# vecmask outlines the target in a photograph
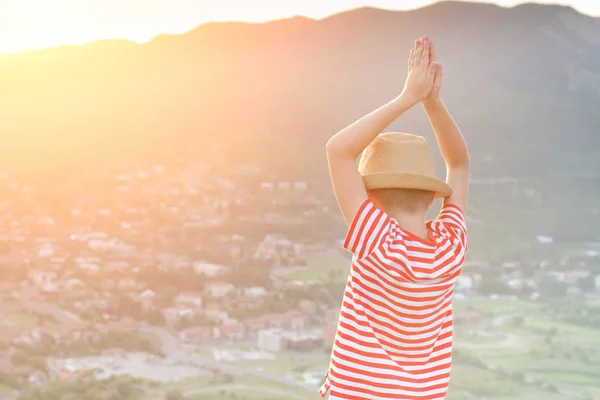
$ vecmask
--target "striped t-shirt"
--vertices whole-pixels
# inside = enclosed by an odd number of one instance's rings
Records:
[[[445,203],[437,219],[426,222],[431,240],[425,240],[400,228],[395,220],[366,200],[361,207],[352,223],[343,247],[353,253],[353,262],[346,286],[328,372],[319,393],[323,398],[329,390],[330,399],[383,399],[444,400],[448,389],[451,366],[452,336],[452,299],[455,282],[461,271],[467,248],[466,222],[462,210],[455,205]]]

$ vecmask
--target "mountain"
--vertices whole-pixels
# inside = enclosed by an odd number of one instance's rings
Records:
[[[265,179],[306,179],[315,184],[328,184],[323,145],[332,134],[397,95],[403,87],[408,51],[417,37],[428,33],[435,41],[439,60],[444,63],[444,99],[464,132],[472,156],[473,184],[469,213],[473,251],[480,255],[502,254],[501,258],[522,256],[535,245],[535,234],[551,235],[565,242],[598,241],[600,174],[600,19],[580,14],[570,7],[530,4],[505,9],[494,5],[447,1],[412,11],[400,12],[363,8],[316,20],[300,17],[260,24],[240,23],[207,23],[183,35],[162,35],[143,45],[125,41],[108,41],[0,56],[0,168],[53,187],[74,174],[89,176],[117,162],[168,162],[220,156],[231,169],[247,161],[257,161],[265,167]],[[431,129],[422,110],[417,106],[388,128],[421,134],[433,140]],[[516,184],[499,184],[508,178],[517,179]],[[437,162],[442,174],[443,165],[438,151]]]
[[[277,162],[284,166],[323,165],[323,143],[337,130],[398,94],[405,78],[407,53],[415,38],[427,33],[433,38],[445,68],[444,96],[470,143],[476,177],[551,175],[578,175],[597,170],[600,93],[600,19],[585,16],[568,7],[530,4],[505,9],[494,5],[448,1],[412,11],[401,12],[363,8],[316,20],[298,17],[261,24],[241,23],[208,23],[182,35],[162,35],[143,45],[125,41],[108,41],[0,56],[0,127],[6,162],[34,146],[37,156],[61,147],[61,161],[70,154],[81,161],[97,155],[148,154],[221,152],[227,157]],[[408,130],[433,138],[423,112],[414,109],[390,128]]]
[[[475,179],[514,177],[597,176],[600,116],[600,19],[579,14],[570,7],[530,4],[505,9],[494,5],[447,1],[405,13],[364,7],[319,20],[298,17],[261,24],[239,23],[207,23],[183,35],[162,35],[143,45],[125,41],[108,41],[0,56],[0,130],[2,137],[0,165],[43,169],[52,164],[68,165],[72,170],[97,160],[100,164],[125,157],[195,157],[219,153],[232,162],[256,159],[277,171],[325,179],[323,145],[334,132],[397,95],[403,86],[407,53],[414,39],[426,33],[433,37],[446,73],[443,95],[469,141]],[[433,137],[424,113],[417,107],[390,127]]]

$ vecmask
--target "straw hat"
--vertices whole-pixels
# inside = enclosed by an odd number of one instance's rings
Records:
[[[399,188],[428,190],[436,193],[436,197],[449,197],[452,193],[452,188],[445,182],[436,176],[432,152],[426,139],[422,137],[406,133],[391,132],[378,135],[363,152],[359,165],[359,169],[367,189]]]

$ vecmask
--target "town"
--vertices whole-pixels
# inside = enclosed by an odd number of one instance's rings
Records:
[[[0,287],[0,399],[20,400],[54,398],[48,393],[69,394],[75,399],[126,399],[239,398],[315,398],[326,370],[351,256],[340,248],[345,229],[331,192],[310,182],[280,179],[264,180],[265,173],[256,165],[240,165],[225,175],[216,163],[207,162],[174,165],[116,166],[84,179],[77,175],[60,183],[28,182],[4,173],[0,185],[6,194],[1,204],[0,257],[3,278]],[[508,379],[549,398],[597,398],[599,392],[577,391],[538,371],[516,372],[495,363],[499,348],[523,352],[523,340],[546,341],[547,345],[578,331],[592,340],[600,325],[600,264],[597,244],[590,243],[583,252],[523,262],[509,259],[502,262],[469,259],[455,289],[458,375],[484,374],[479,388],[455,378],[454,398],[486,399],[485,381]],[[600,354],[581,345],[566,352],[569,359],[579,358],[592,369],[600,363]],[[235,395],[236,387],[246,394],[262,386],[262,397]],[[553,238],[541,235],[535,240],[551,246]],[[560,329],[549,325],[552,320],[572,325]],[[545,358],[543,350],[537,349],[532,358]],[[598,376],[578,371],[593,381]]]

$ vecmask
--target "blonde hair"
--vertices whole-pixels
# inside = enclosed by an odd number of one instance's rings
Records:
[[[371,198],[380,208],[387,212],[392,212],[399,209],[410,213],[428,212],[427,211],[434,199],[434,192],[425,190],[413,189],[392,188],[390,189],[376,189],[368,191]]]

